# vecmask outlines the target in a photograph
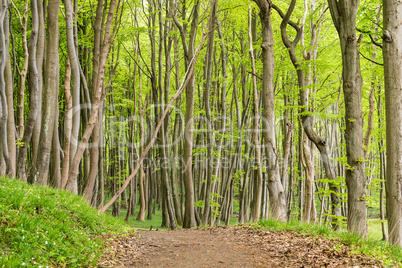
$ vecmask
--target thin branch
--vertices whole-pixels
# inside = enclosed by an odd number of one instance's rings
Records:
[[[139,67],[143,74],[147,76],[150,80],[151,77],[150,74],[146,74],[148,73],[144,71],[141,67],[137,61],[126,48],[124,44],[123,43],[123,47],[128,54],[133,60],[135,64]],[[149,70],[148,71],[149,73]]]
[[[377,65],[384,66],[384,64],[383,63],[379,63],[375,61],[374,61],[369,58],[365,56],[359,51],[359,54],[365,59]]]
[[[15,5],[13,1],[14,0],[11,0],[11,2],[18,15],[20,21],[21,27],[23,24],[21,15],[19,11]]]
[[[382,49],[383,48],[382,44],[379,43],[375,41],[372,35],[370,33],[369,36],[373,44],[381,48]]]
[[[261,77],[254,73],[249,71],[246,72],[256,77],[261,80],[263,80],[262,77]]]

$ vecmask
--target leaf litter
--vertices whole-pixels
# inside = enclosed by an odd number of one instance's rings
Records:
[[[98,267],[384,267],[380,261],[362,254],[353,254],[350,247],[341,243],[339,239],[329,239],[319,236],[307,235],[292,231],[267,231],[255,230],[249,226],[227,226],[223,227],[188,229],[179,229],[172,231],[140,231],[121,236],[107,236],[107,249],[103,257],[98,264]]]

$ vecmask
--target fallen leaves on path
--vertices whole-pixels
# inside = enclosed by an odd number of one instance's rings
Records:
[[[180,229],[172,231],[145,231],[123,236],[108,237],[108,248],[103,259],[99,263],[99,267],[381,267],[381,262],[363,255],[353,255],[349,247],[340,243],[339,239],[326,239],[319,236],[306,235],[291,231],[274,232],[256,231],[248,226],[237,226],[233,227],[223,227],[188,229]]]

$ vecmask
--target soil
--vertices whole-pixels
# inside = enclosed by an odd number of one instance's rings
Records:
[[[172,231],[141,231],[124,236],[109,238],[108,249],[98,267],[382,267],[381,262],[363,255],[357,255],[351,254],[351,249],[336,239],[327,239],[317,236],[306,235],[291,231],[274,232],[256,231],[248,226],[237,226],[235,227],[223,227],[188,229],[179,229]]]

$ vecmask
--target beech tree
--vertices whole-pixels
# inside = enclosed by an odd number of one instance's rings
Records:
[[[400,158],[402,151],[400,134],[402,130],[402,109],[401,105],[402,65],[401,61],[402,57],[402,3],[399,1],[389,0],[385,0],[383,8],[384,23],[383,38],[384,72],[385,83],[386,117],[387,158],[386,181],[388,228],[389,240],[391,244],[402,246],[402,224],[400,219],[402,211],[401,194],[400,196],[401,186],[401,182],[402,164]]]
[[[345,105],[345,124],[346,124],[345,137],[347,154],[346,182],[348,189],[348,228],[351,232],[359,234],[363,236],[367,236],[367,224],[366,220],[367,216],[366,199],[366,181],[364,173],[363,125],[362,106],[362,79],[360,65],[359,45],[361,41],[361,36],[358,38],[356,34],[356,19],[359,2],[358,0],[347,0],[338,2],[334,0],[328,0],[329,7],[331,12],[332,19],[339,36],[342,55],[342,67],[343,90]]]

